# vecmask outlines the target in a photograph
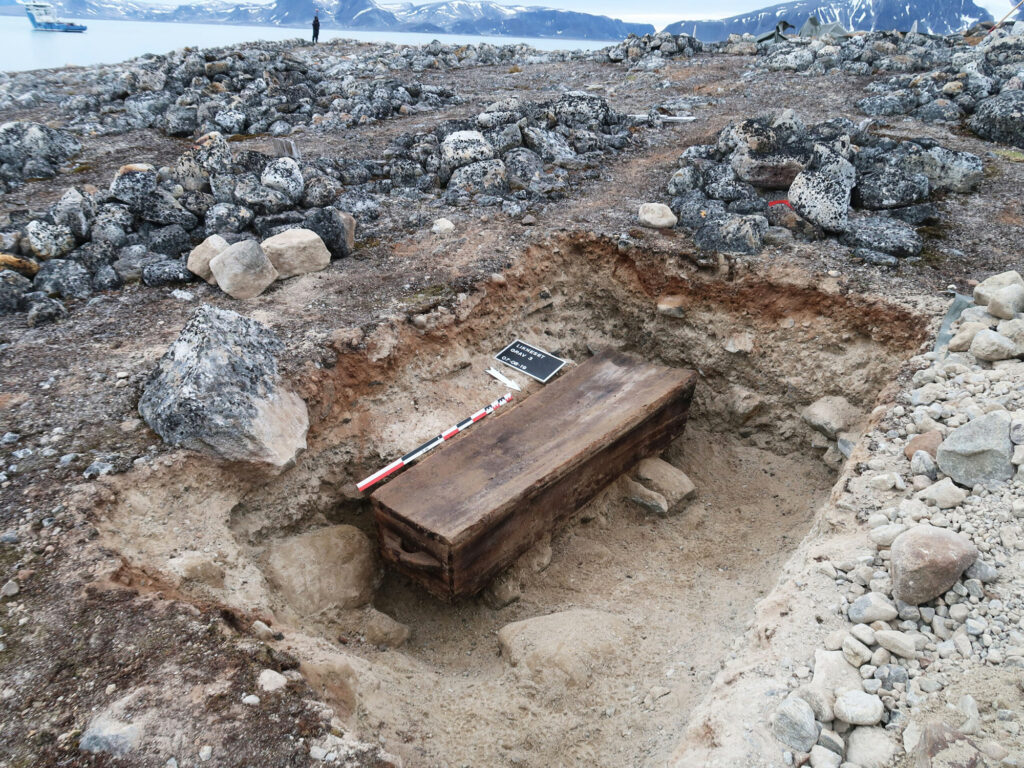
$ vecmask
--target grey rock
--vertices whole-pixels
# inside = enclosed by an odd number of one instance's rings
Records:
[[[68,228],[77,241],[85,241],[88,237],[91,225],[96,213],[96,205],[91,195],[73,187],[67,190],[61,198],[51,207],[51,217],[55,223]]]
[[[701,191],[694,191],[672,199],[670,207],[679,218],[679,225],[694,228],[699,228],[705,225],[710,220],[723,218],[726,214],[725,206],[721,201],[708,199]]]
[[[780,741],[788,746],[801,752],[809,752],[811,748],[817,741],[820,729],[815,719],[814,713],[807,702],[797,696],[789,696],[782,703],[775,712],[772,722],[773,733]]]
[[[919,254],[923,246],[923,241],[914,229],[902,221],[879,217],[867,217],[851,221],[847,230],[841,237],[841,242],[851,247],[868,249],[890,254],[899,257],[910,257]]]
[[[304,448],[308,417],[304,401],[282,387],[275,356],[283,346],[274,334],[259,323],[233,312],[204,305],[195,312],[146,382],[138,409],[145,422],[169,444],[215,455],[229,460],[267,463],[278,470],[289,466]]]
[[[6,165],[15,170],[20,176],[26,163],[34,158],[50,166],[58,166],[77,154],[81,147],[80,143],[69,133],[34,122],[24,121],[0,123],[0,165]]]
[[[86,298],[92,294],[91,278],[87,269],[77,262],[63,259],[51,259],[41,266],[33,281],[34,289],[45,293],[53,297],[64,298]]]
[[[474,195],[479,194],[499,195],[507,192],[509,188],[505,165],[501,160],[484,160],[460,167],[454,170],[448,182],[448,194],[461,193]]]
[[[550,131],[535,127],[528,127],[522,131],[525,146],[538,154],[544,161],[557,163],[561,161],[571,160],[576,157],[576,153],[568,143],[560,134]]]
[[[524,147],[519,147],[506,153],[503,158],[506,168],[506,172],[511,188],[516,189],[525,189],[533,178],[542,172],[544,163],[540,156],[534,151]]]
[[[936,479],[937,469],[936,463],[932,457],[927,451],[920,450],[915,452],[911,459],[910,466],[912,475],[925,475],[934,480]]]
[[[217,203],[207,211],[205,223],[207,235],[231,233],[238,233],[248,228],[253,221],[254,215],[252,210],[243,206],[229,203]]]
[[[36,259],[43,260],[62,257],[72,251],[76,244],[75,238],[71,230],[65,226],[37,220],[33,220],[25,227],[25,236],[22,241],[23,245],[27,245],[30,252]]]
[[[903,632],[891,630],[880,630],[875,632],[875,639],[878,645],[889,651],[894,655],[904,658],[914,659],[918,656],[913,638]]]
[[[998,573],[996,567],[982,560],[978,559],[964,572],[968,579],[976,579],[983,583],[990,583],[995,582],[998,578]]]
[[[945,192],[968,193],[984,179],[984,167],[981,158],[971,153],[952,150],[939,146],[922,149],[920,145],[907,142],[899,147],[902,153],[899,159],[899,167],[906,173],[923,173],[928,179],[931,192]]]
[[[111,196],[124,203],[134,210],[139,210],[147,199],[156,189],[158,178],[157,171],[152,165],[140,163],[125,165],[118,170],[110,186],[110,192]]]
[[[898,610],[884,594],[877,592],[868,592],[855,600],[848,609],[849,620],[854,623],[869,624],[875,621],[889,621],[898,617]]]
[[[862,691],[850,690],[837,695],[834,707],[835,716],[840,721],[853,725],[868,726],[877,724],[881,719],[884,712],[884,707],[880,697]]]
[[[189,270],[184,262],[180,260],[162,260],[149,263],[143,266],[141,273],[141,279],[144,284],[151,287],[180,284],[194,281],[196,276]]]
[[[34,327],[54,322],[66,316],[67,311],[63,304],[57,299],[43,297],[33,300],[29,305],[26,320],[28,327]]]
[[[1015,471],[1011,461],[1012,447],[1009,434],[1011,418],[1007,411],[994,411],[977,418],[954,430],[943,440],[936,453],[937,462],[940,469],[960,485],[971,488],[978,484],[995,485],[1011,479]]]
[[[106,291],[119,289],[124,286],[124,281],[112,265],[105,264],[97,268],[92,277],[92,287],[94,291]]]
[[[195,106],[179,106],[175,105],[168,108],[164,115],[164,131],[170,136],[178,136],[183,137],[192,136],[198,127],[197,110]]]
[[[1024,148],[1024,90],[1010,90],[979,102],[974,115],[969,122],[970,129],[983,138]]]
[[[0,315],[9,314],[19,311],[23,296],[31,287],[31,283],[27,280],[22,284],[0,280]],[[0,276],[8,274],[8,271],[2,271]],[[9,274],[17,274],[12,272]]]
[[[885,768],[891,764],[896,751],[895,737],[884,728],[878,726],[854,728],[847,736],[846,761],[861,768]]]
[[[884,172],[865,174],[858,178],[855,193],[855,202],[862,207],[873,210],[890,209],[912,205],[927,200],[930,191],[928,177],[921,173],[908,173],[898,169],[890,169]]]
[[[1013,340],[995,331],[986,328],[979,331],[973,337],[968,351],[979,360],[990,362],[1012,359],[1017,356],[1017,346]]]
[[[149,249],[154,252],[176,257],[190,250],[191,242],[188,234],[181,225],[174,224],[151,231],[149,241]]]
[[[814,429],[830,439],[835,439],[840,432],[847,431],[859,421],[861,415],[857,408],[852,405],[844,398],[840,396],[826,396],[815,401],[801,412],[801,418]]]
[[[703,251],[731,253],[754,253],[760,250],[764,236],[769,230],[768,220],[762,216],[747,216],[732,214],[727,214],[709,219],[694,234],[695,244]]]
[[[494,149],[480,131],[456,131],[445,137],[440,146],[440,165],[438,173],[442,183],[446,183],[455,169],[481,161],[494,159]]]
[[[331,253],[333,258],[341,258],[350,255],[354,246],[356,220],[349,214],[332,207],[328,207],[320,209],[311,209],[302,220],[302,227],[313,231],[319,236]]]
[[[137,725],[118,722],[102,714],[92,721],[79,740],[79,749],[84,752],[105,753],[117,756],[126,754],[138,745],[142,734],[141,730]]]

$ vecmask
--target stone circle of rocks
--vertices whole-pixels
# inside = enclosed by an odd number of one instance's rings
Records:
[[[28,108],[55,101],[68,120],[67,129],[86,135],[107,135],[152,128],[170,136],[191,137],[216,131],[229,135],[262,134],[285,136],[300,128],[331,132],[345,127],[430,110],[459,101],[454,91],[444,86],[397,80],[392,73],[546,61],[570,56],[564,52],[541,53],[525,45],[454,45],[399,46],[384,44],[351,53],[352,41],[334,41],[307,51],[305,41],[263,42],[209,49],[186,48],[163,55],[147,55],[121,65],[89,67],[82,70],[14,74],[0,81],[0,110]]]
[[[774,72],[789,71],[820,75],[836,70],[854,75],[892,72],[897,73],[924,71],[950,62],[957,47],[965,44],[961,35],[940,36],[915,33],[905,34],[894,31],[873,31],[840,38],[829,36],[814,39],[795,37],[776,43],[762,43],[756,47],[757,58],[756,67]]]
[[[807,126],[789,109],[775,115],[750,119],[729,125],[719,133],[715,144],[689,146],[679,158],[679,167],[668,181],[669,206],[678,220],[677,226],[691,230],[701,251],[747,254],[758,252],[764,244],[782,245],[797,237],[814,240],[832,235],[851,250],[854,261],[888,267],[917,258],[924,244],[915,226],[936,222],[940,214],[930,198],[940,192],[968,192],[983,179],[983,161],[973,154],[946,149],[930,139],[898,141],[874,135],[843,117]]]
[[[707,49],[702,42],[687,34],[674,34],[664,31],[653,35],[649,34],[641,36],[631,34],[620,43],[595,53],[596,59],[628,64],[634,69],[657,69],[665,59],[678,58],[691,58]]]
[[[446,121],[432,131],[399,136],[384,153],[389,166],[388,185],[394,194],[403,189],[427,194],[442,188],[441,201],[449,206],[499,206],[506,215],[519,216],[535,203],[561,199],[568,194],[572,172],[584,178],[598,174],[604,155],[625,149],[631,143],[629,118],[614,112],[604,98],[581,92],[568,92],[553,101],[539,104],[509,98],[493,103],[474,119]],[[352,209],[358,214],[365,206],[362,202]]]
[[[797,71],[813,75],[836,71],[857,75],[893,73],[888,79],[872,81],[866,88],[871,94],[858,102],[857,107],[867,115],[877,117],[911,115],[925,122],[959,123],[962,119],[981,138],[1024,147],[1024,91],[1024,25],[1007,25],[979,40],[968,41],[961,35],[938,36],[915,33],[874,32],[837,39],[810,40],[797,38],[758,48],[758,67],[772,71]]]
[[[865,525],[864,545],[859,551],[820,563],[819,568],[834,581],[846,626],[827,636],[808,674],[793,676],[791,692],[775,710],[772,728],[794,764],[807,759],[812,766],[887,765],[903,750],[922,765],[941,765],[954,744],[960,765],[999,764],[1009,753],[998,741],[1014,732],[999,729],[1013,718],[1008,711],[981,716],[977,702],[968,694],[957,699],[956,725],[924,726],[913,716],[947,687],[977,667],[1024,668],[1024,603],[1020,570],[1011,567],[1024,549],[1024,393],[1018,385],[1024,374],[1024,281],[1018,272],[1007,272],[982,281],[974,290],[975,305],[963,311],[949,345],[914,359],[913,385],[864,437],[872,456],[859,463],[838,504]],[[842,403],[815,403],[803,416],[818,431],[846,423]],[[934,738],[941,727],[945,740]]]
[[[968,117],[967,124],[975,133],[983,138],[1024,147],[1024,119],[1021,115],[1024,81],[1024,35],[1014,34],[1016,27],[1002,29],[972,46],[961,40],[951,49],[949,58],[927,67],[928,71],[918,75],[900,74],[867,86],[875,94],[860,101],[857,106],[868,115],[887,116],[911,114],[925,122],[957,122]]]
[[[347,257],[354,245],[355,218],[331,205],[342,185],[315,166],[246,150],[233,155],[225,137],[211,132],[180,157],[174,168],[157,169],[144,163],[121,166],[107,190],[73,186],[40,218],[12,217],[13,229],[0,234],[0,246],[9,253],[5,265],[0,312],[26,311],[29,326],[55,320],[66,314],[61,299],[86,299],[95,292],[116,289],[127,283],[140,281],[149,286],[173,285],[222,274],[224,290],[239,299],[256,295],[273,280],[323,268],[331,258]],[[197,245],[201,253],[192,263],[203,265],[193,272],[185,259]],[[203,271],[212,261],[223,266],[222,273]],[[280,246],[285,240],[292,252],[284,256]]]
[[[11,254],[13,274],[5,277],[0,312],[27,311],[30,325],[60,319],[66,311],[60,299],[87,299],[93,292],[117,289],[129,281],[159,286],[190,282],[199,276],[240,300],[256,296],[275,280],[325,267],[328,259],[345,257],[354,249],[355,213],[368,233],[387,228],[386,223],[373,224],[389,208],[405,212],[410,200],[426,200],[445,206],[499,206],[507,215],[518,216],[534,204],[566,196],[571,174],[598,174],[603,156],[630,145],[629,122],[598,96],[571,91],[544,105],[508,99],[492,104],[474,119],[444,122],[433,131],[399,136],[379,161],[275,158],[249,150],[234,152],[220,132],[207,133],[172,166],[159,169],[147,164],[129,164],[120,168],[107,191],[73,186],[43,217],[15,216],[10,231],[0,232],[0,246]],[[278,239],[284,236],[295,256],[284,258]]]

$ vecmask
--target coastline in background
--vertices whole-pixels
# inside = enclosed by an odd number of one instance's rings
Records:
[[[297,27],[128,21],[87,19],[88,31],[82,34],[33,31],[24,13],[18,16],[0,16],[0,72],[115,63],[148,53],[161,54],[187,46],[212,47],[258,40],[311,39],[311,27]],[[525,43],[541,50],[592,50],[610,45],[609,41],[462,35],[336,29],[321,27],[320,43],[335,39],[352,39],[368,42],[388,42],[413,45],[426,44],[436,39],[446,43],[477,44],[485,42],[500,46]],[[74,16],[65,14],[68,20],[75,21]]]

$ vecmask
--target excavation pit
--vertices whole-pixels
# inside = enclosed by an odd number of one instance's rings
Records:
[[[803,421],[802,409],[825,396],[844,396],[857,411],[863,428],[878,398],[925,336],[926,320],[904,309],[861,298],[815,276],[704,271],[680,255],[620,248],[603,238],[577,234],[528,252],[502,275],[480,284],[452,306],[423,307],[414,324],[399,318],[367,332],[346,329],[335,336],[336,360],[301,384],[314,419],[308,450],[295,467],[272,479],[185,453],[172,454],[161,466],[125,477],[99,523],[104,539],[131,562],[168,577],[195,599],[219,601],[247,618],[263,617],[285,636],[275,644],[297,656],[310,685],[330,704],[344,727],[402,757],[407,766],[660,765],[673,753],[693,709],[787,560],[828,500],[837,471],[821,459],[832,444]],[[602,348],[625,351],[645,360],[698,371],[700,377],[686,430],[662,455],[696,484],[697,498],[670,516],[652,516],[631,501],[616,481],[505,572],[480,597],[446,604],[375,559],[376,543],[370,504],[353,483],[503,393],[502,386],[483,374],[495,352],[517,337],[578,364]],[[286,544],[326,529],[341,531],[325,552],[344,553],[346,568],[285,552]],[[544,386],[517,376],[527,399]],[[345,593],[341,602],[315,598]]]

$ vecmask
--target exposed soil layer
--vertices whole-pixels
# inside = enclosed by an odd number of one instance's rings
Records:
[[[670,755],[686,717],[787,556],[799,541],[835,479],[813,448],[797,409],[824,395],[842,393],[866,412],[899,367],[903,351],[923,339],[925,322],[903,309],[765,276],[728,281],[729,270],[705,275],[687,261],[670,265],[661,254],[620,250],[600,237],[571,235],[528,250],[502,278],[474,286],[454,312],[427,312],[429,330],[384,323],[354,349],[335,341],[342,354],[301,383],[317,424],[308,451],[294,469],[268,481],[182,454],[109,483],[115,494],[96,521],[103,541],[130,559],[167,572],[170,559],[199,552],[225,570],[224,589],[192,585],[191,590],[247,614],[275,618],[288,650],[315,667],[349,668],[345,681],[325,690],[329,701],[361,738],[377,740],[413,765],[591,765],[654,764]],[[516,336],[579,363],[595,350],[612,345],[651,360],[700,370],[701,378],[690,426],[665,457],[690,475],[700,490],[697,502],[670,518],[649,518],[613,485],[552,538],[549,567],[516,569],[524,597],[499,611],[480,598],[446,606],[406,579],[388,573],[376,594],[373,606],[413,629],[409,643],[385,652],[359,643],[362,618],[357,612],[305,615],[268,584],[262,567],[273,541],[335,522],[355,525],[374,537],[370,509],[352,486],[361,476],[500,394],[500,386],[481,373],[503,342]],[[496,631],[512,621],[576,608],[604,611],[626,619],[632,634],[584,685],[551,686],[526,678],[497,653]],[[686,299],[682,316],[659,315],[654,304],[665,288]],[[523,396],[535,395],[542,385],[528,383]],[[759,404],[740,409],[744,396]]]

